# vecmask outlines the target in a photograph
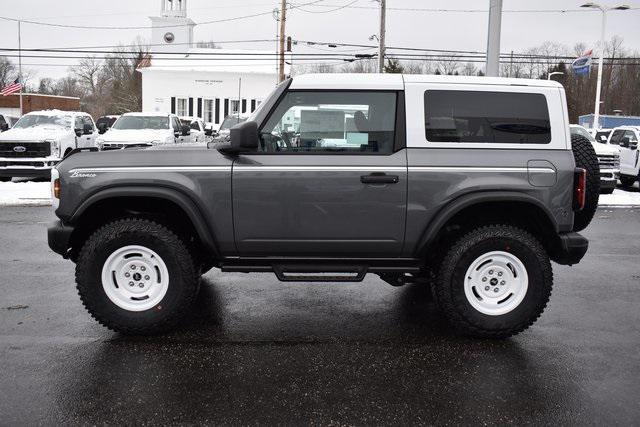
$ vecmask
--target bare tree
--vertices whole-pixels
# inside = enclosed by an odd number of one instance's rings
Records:
[[[460,65],[459,56],[457,55],[452,55],[448,57],[440,59],[437,63],[437,69],[441,74],[448,75],[452,75],[456,74],[458,69]]]
[[[17,72],[15,65],[7,58],[2,57],[4,58],[0,58],[0,86],[4,86],[12,82],[16,78]]]
[[[476,66],[472,63],[471,62],[467,62],[460,70],[460,74],[466,76],[473,76],[477,75],[478,71]]]

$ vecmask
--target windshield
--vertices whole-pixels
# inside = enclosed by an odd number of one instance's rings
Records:
[[[247,118],[240,117],[240,118],[236,116],[227,116],[224,120],[221,125],[220,130],[229,129],[239,123],[241,123],[247,120]]]
[[[122,116],[116,121],[112,127],[112,129],[127,130],[134,130],[149,129],[156,130],[169,129],[169,120],[167,116]]]
[[[29,114],[31,115],[26,115],[21,118],[15,123],[14,128],[27,128],[41,126],[59,126],[69,128],[71,128],[71,116],[67,115],[61,116],[47,115]]]
[[[586,138],[591,142],[596,142],[595,138],[590,134],[587,130],[580,126],[572,126],[571,128],[571,132],[572,134],[576,134],[582,136]]]

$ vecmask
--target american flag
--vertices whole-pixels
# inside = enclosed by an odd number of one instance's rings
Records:
[[[22,85],[17,78],[14,82],[4,87],[0,92],[3,96],[7,96],[14,93],[19,91],[22,89]]]

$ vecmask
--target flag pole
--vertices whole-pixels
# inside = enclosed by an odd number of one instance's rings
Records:
[[[23,91],[22,71],[21,66],[21,21],[18,20],[18,53],[19,63],[18,82],[20,85],[19,97],[20,103],[20,116],[24,115],[23,114],[23,99],[22,95]]]

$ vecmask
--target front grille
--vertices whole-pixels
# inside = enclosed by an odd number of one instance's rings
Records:
[[[0,142],[0,157],[7,158],[31,158],[46,157],[51,154],[51,150],[50,143],[40,142]]]
[[[620,165],[619,155],[615,154],[610,155],[598,155],[598,161],[600,169],[618,169]]]

